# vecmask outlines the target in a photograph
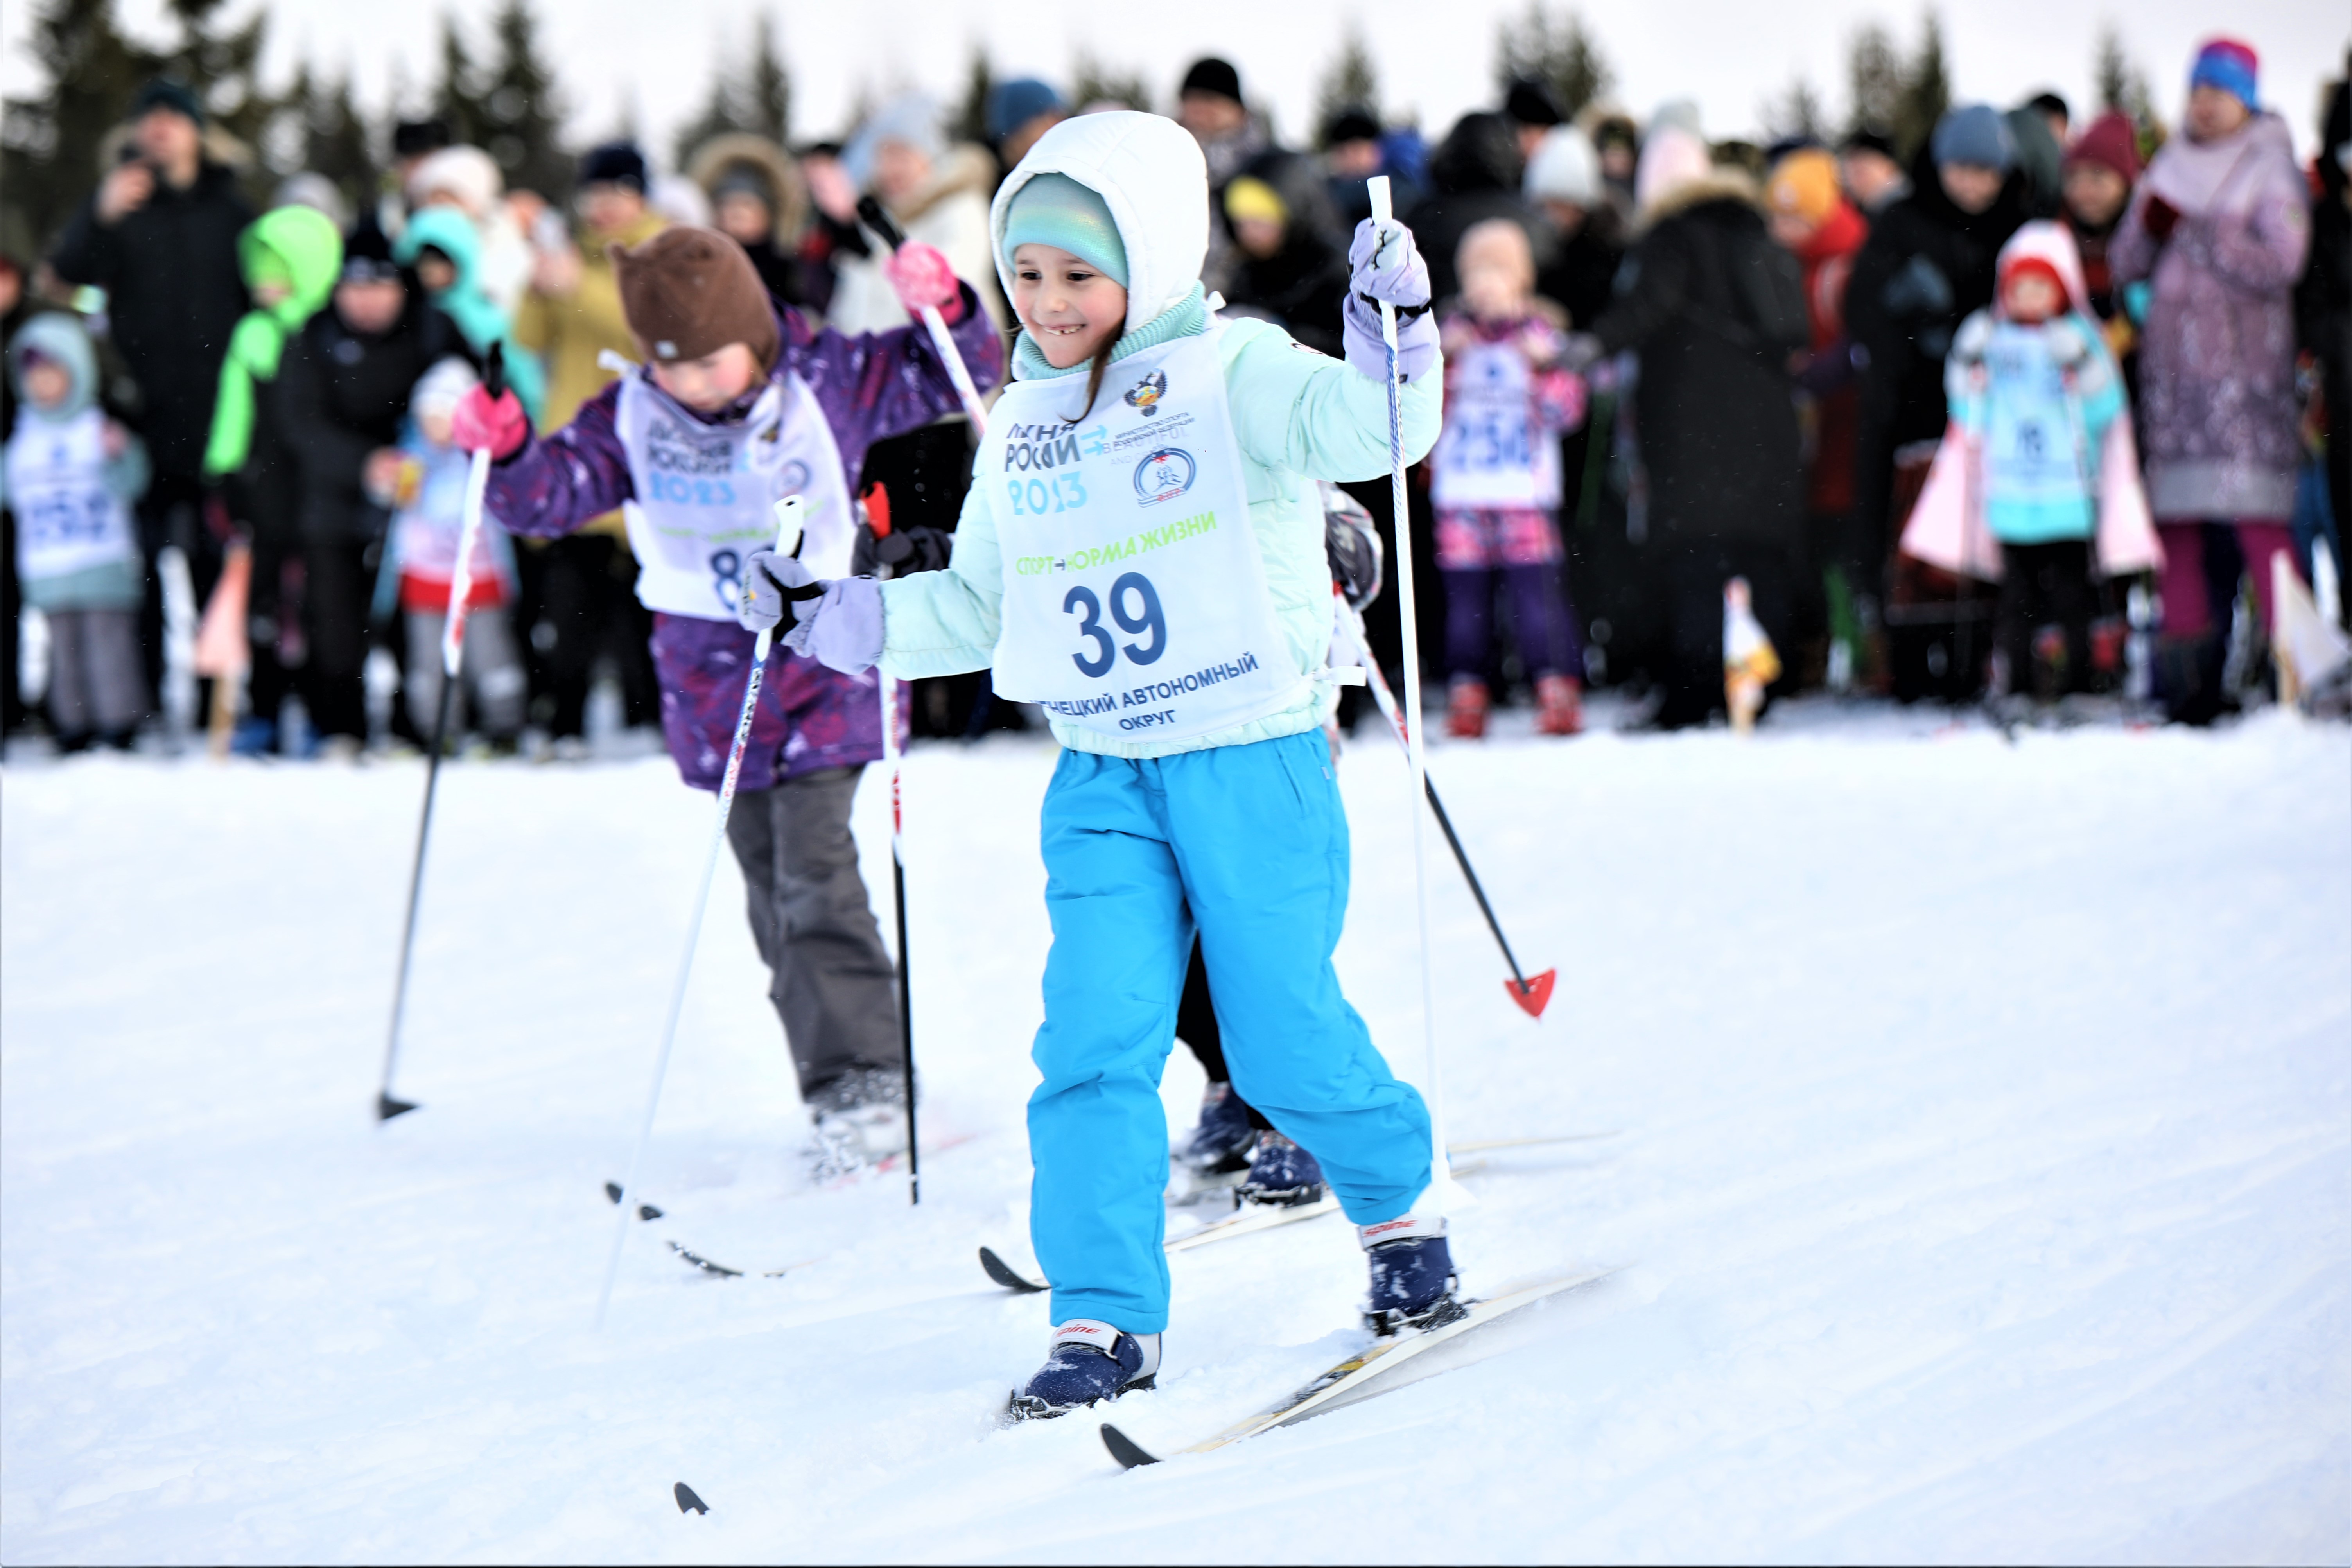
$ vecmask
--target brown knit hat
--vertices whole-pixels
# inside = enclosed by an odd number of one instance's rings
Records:
[[[779,345],[772,304],[750,258],[733,238],[712,229],[678,225],[660,231],[632,249],[616,242],[608,247],[627,324],[645,355],[657,363],[699,359],[738,341],[748,344],[764,371],[773,368]]]

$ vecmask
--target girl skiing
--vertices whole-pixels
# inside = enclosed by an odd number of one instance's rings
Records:
[[[738,243],[713,230],[677,226],[612,250],[624,312],[645,361],[588,399],[563,429],[539,440],[510,391],[494,404],[478,385],[458,403],[456,442],[497,456],[486,497],[489,513],[512,534],[559,538],[622,506],[642,570],[635,591],[655,617],[651,641],[667,742],[687,784],[716,792],[730,753],[753,640],[735,624],[743,559],[773,534],[772,502],[796,493],[808,501],[804,556],[829,572],[848,572],[857,527],[849,495],[871,444],[956,411],[959,396],[921,327],[854,336],[814,330],[795,309],[776,307]],[[848,817],[861,768],[881,756],[877,682],[778,649],[761,692],[727,832],[748,885],[751,921],[818,1134],[817,1168],[827,1173],[896,1153],[905,1142],[894,974],[860,877]],[[978,299],[932,247],[910,244],[894,257],[889,273],[909,309],[940,308],[977,384],[993,384],[1002,355]]]
[[[1209,968],[1234,1089],[1318,1159],[1370,1256],[1370,1319],[1383,1332],[1451,1313],[1453,1272],[1442,1217],[1413,1206],[1431,1181],[1430,1119],[1418,1093],[1392,1076],[1339,987],[1331,962],[1347,897],[1347,829],[1321,729],[1334,694],[1318,684],[1333,624],[1318,479],[1370,480],[1390,468],[1387,367],[1373,300],[1400,305],[1403,458],[1425,455],[1437,436],[1440,363],[1425,267],[1401,226],[1360,225],[1352,249],[1345,363],[1301,349],[1270,322],[1212,320],[1198,279],[1209,236],[1207,174],[1197,143],[1172,121],[1127,110],[1080,117],[1049,130],[1003,184],[991,214],[995,262],[1022,323],[1014,382],[994,409],[948,571],[877,584],[764,552],[752,559],[746,622],[774,626],[793,600],[792,642],[835,668],[933,676],[992,667],[1000,693],[1045,704],[1064,751],[1042,809],[1053,943],[1034,1058],[1044,1079],[1030,1099],[1034,1248],[1053,1286],[1050,1359],[1013,1398],[1013,1416],[1050,1416],[1153,1383],[1171,1290],[1162,1246],[1168,1132],[1158,1089],[1195,930]]]

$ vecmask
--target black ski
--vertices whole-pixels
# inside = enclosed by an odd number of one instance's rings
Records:
[[[983,1246],[979,1248],[980,1261],[988,1277],[998,1285],[1019,1293],[1043,1293],[1050,1289],[1047,1285],[1028,1279],[1014,1269],[990,1247]]]
[[[641,1221],[650,1221],[663,1217],[665,1211],[652,1205],[641,1203],[638,1206],[637,1216]],[[624,1192],[622,1184],[616,1182],[607,1181],[603,1185],[610,1204],[618,1205],[623,1201]]]

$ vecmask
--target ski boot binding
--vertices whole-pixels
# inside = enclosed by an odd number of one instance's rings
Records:
[[[1383,1339],[1408,1330],[1427,1331],[1465,1317],[1468,1308],[1455,1294],[1457,1285],[1442,1217],[1409,1215],[1358,1229],[1360,1242],[1367,1254],[1370,1275],[1369,1304],[1363,1315],[1366,1327]]]
[[[1271,1129],[1260,1134],[1246,1173],[1237,1190],[1236,1205],[1243,1202],[1282,1207],[1301,1205],[1320,1201],[1327,1190],[1319,1163],[1309,1152]]]
[[[1024,1388],[1012,1393],[1004,1415],[1008,1422],[1050,1419],[1133,1392],[1155,1387],[1161,1336],[1157,1333],[1140,1336],[1125,1333],[1100,1321],[1072,1320],[1055,1330],[1047,1360]]]

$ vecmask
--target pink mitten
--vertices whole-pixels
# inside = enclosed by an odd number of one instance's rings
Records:
[[[957,278],[946,257],[934,247],[909,239],[885,263],[885,271],[900,301],[910,314],[919,315],[925,308],[937,309],[950,325],[961,318],[961,290]]]
[[[506,392],[494,403],[483,386],[478,384],[467,389],[459,399],[452,417],[451,441],[466,451],[488,450],[494,458],[504,458],[519,449],[528,434],[528,423],[523,408],[512,392]]]

